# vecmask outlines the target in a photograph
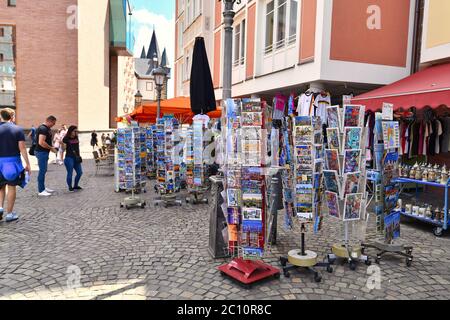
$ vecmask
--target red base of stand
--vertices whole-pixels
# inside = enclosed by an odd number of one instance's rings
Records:
[[[241,258],[235,258],[229,263],[218,267],[218,269],[221,273],[230,277],[246,285],[252,284],[270,277],[279,277],[280,273],[279,269],[275,268],[260,261],[244,260]]]

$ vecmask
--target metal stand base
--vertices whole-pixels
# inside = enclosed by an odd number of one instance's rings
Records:
[[[323,276],[314,268],[319,267],[325,267],[328,273],[332,273],[333,269],[330,263],[324,262],[317,262],[317,254],[311,251],[307,251],[303,257],[301,254],[301,250],[293,250],[289,252],[288,257],[280,257],[280,263],[282,267],[284,276],[286,277],[290,277],[290,270],[298,269],[302,269],[307,271],[313,274],[315,282],[321,282]]]
[[[175,205],[182,206],[182,201],[177,199],[176,195],[174,194],[168,194],[166,195],[162,195],[161,194],[160,199],[155,199],[153,202],[155,206],[159,206],[161,204],[165,207],[171,206]]]
[[[410,246],[392,244],[389,244],[378,242],[374,242],[376,243],[362,244],[363,252],[365,248],[373,248],[378,250],[376,259],[375,260],[376,263],[379,264],[382,258],[382,256],[389,253],[399,255],[406,258],[405,262],[407,267],[411,266],[413,258],[412,252],[414,247]]]
[[[186,198],[186,203],[197,204],[208,204],[208,199],[205,195],[207,191],[207,189],[198,189],[196,190],[189,190],[189,197]]]
[[[141,197],[132,196],[131,197],[127,197],[121,202],[120,206],[121,208],[125,207],[128,210],[133,207],[136,207],[145,208],[146,204],[147,203],[140,198]]]
[[[271,278],[279,278],[280,273],[278,269],[271,266],[260,261],[255,261],[245,260],[241,258],[234,258],[230,263],[217,267],[222,276],[227,276],[243,285],[245,285],[247,289],[250,289],[252,284]]]
[[[360,263],[364,263],[368,266],[372,265],[369,256],[365,255],[361,246],[356,246],[351,248],[347,248],[346,245],[338,244],[334,244],[331,249],[332,253],[328,254],[327,257],[329,263],[334,264],[337,259],[341,259],[349,264],[350,270],[356,270],[357,264]]]

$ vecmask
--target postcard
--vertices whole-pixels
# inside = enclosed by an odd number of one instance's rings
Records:
[[[338,193],[340,192],[338,177],[338,172],[335,170],[324,170],[323,172],[325,188],[326,190],[331,192]]]
[[[311,144],[313,141],[314,136],[314,132],[312,126],[296,126],[294,131],[295,135],[295,144],[299,145],[304,144]]]
[[[399,122],[395,121],[383,121],[382,123],[383,137],[384,145],[385,149],[388,149],[399,148],[400,141],[399,136],[400,136],[399,127]]]
[[[357,172],[361,171],[361,149],[357,150],[345,150],[344,155],[343,174],[348,173]]]
[[[344,130],[344,140],[343,152],[345,151],[344,150],[348,150],[361,149],[362,129],[361,127],[345,127]]]
[[[394,211],[390,214],[385,216],[384,218],[385,236],[387,243],[391,243],[394,240],[400,237],[400,211]]]
[[[341,113],[339,107],[340,106],[331,106],[326,109],[328,121],[328,128],[341,128]]]
[[[297,116],[299,117],[295,117],[295,126],[312,126],[312,118],[309,116]]]
[[[343,127],[361,127],[364,125],[364,121],[365,107],[360,105],[345,105],[344,108],[344,116]]]
[[[243,205],[244,207],[253,208],[262,208],[263,199],[262,198],[262,194],[243,194],[242,199]]]
[[[343,194],[353,194],[358,192],[361,173],[362,172],[354,172],[352,173],[348,173],[344,174],[343,190]]]
[[[340,136],[339,129],[337,128],[327,128],[326,130],[327,134],[328,148],[334,150],[340,150],[341,146],[340,141]]]
[[[339,204],[339,200],[338,193],[327,191],[325,191],[325,196],[326,202],[328,209],[329,215],[331,216],[339,219],[340,217]]]
[[[329,170],[334,170],[338,172],[339,174],[340,170],[340,163],[339,154],[338,150],[325,149],[326,168]]]
[[[227,208],[227,220],[228,224],[234,224],[238,225],[240,222],[240,218],[241,216],[240,212],[240,208]]]
[[[257,127],[261,127],[262,125],[262,113],[260,112],[242,112],[241,117],[241,126],[246,127],[246,126]]]
[[[360,220],[361,216],[361,212],[363,204],[363,195],[362,193],[359,193],[355,194],[347,194],[345,197],[344,211],[344,215],[343,220],[346,221],[353,221]]]
[[[258,208],[243,208],[243,219],[246,220],[262,220],[262,209]]]
[[[229,207],[239,207],[241,202],[240,199],[240,190],[238,189],[227,189],[227,203]]]

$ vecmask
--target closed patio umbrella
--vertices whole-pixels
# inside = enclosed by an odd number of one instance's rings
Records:
[[[216,109],[216,102],[213,84],[206,51],[204,39],[203,37],[197,37],[195,41],[192,64],[190,82],[190,95],[191,109],[194,114],[205,114]]]

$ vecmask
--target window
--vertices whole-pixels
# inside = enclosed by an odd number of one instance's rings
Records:
[[[146,82],[146,90],[149,91],[153,91],[153,82]]]
[[[191,21],[191,0],[187,0],[186,5],[186,17],[187,21],[186,28],[190,25]]]
[[[243,65],[245,60],[245,19],[238,24],[236,26],[234,30],[235,31],[234,38],[234,55],[233,64],[234,66]]]
[[[296,40],[297,28],[298,0],[272,0],[267,2],[266,7],[266,18],[265,55],[275,50],[283,48],[287,45],[295,44]]]
[[[296,42],[297,29],[298,5],[298,0],[290,0],[290,12],[289,27],[289,31],[288,44],[291,44]]]
[[[0,108],[7,107],[15,109],[16,107],[16,54],[15,47],[16,49],[15,27],[13,26],[0,25],[0,35],[2,39],[0,41]]]
[[[17,6],[16,5],[16,0],[8,0],[8,6],[13,7]]]
[[[272,51],[273,45],[274,20],[274,0],[271,1],[266,4],[266,30],[265,49],[265,53],[268,53]]]

